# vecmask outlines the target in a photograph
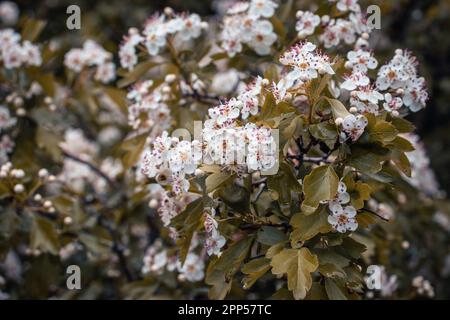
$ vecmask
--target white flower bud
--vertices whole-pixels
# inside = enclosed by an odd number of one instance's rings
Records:
[[[201,24],[200,23],[202,29],[204,30],[208,29],[209,25],[208,22],[204,21],[202,21]]]
[[[170,16],[174,14],[174,13],[173,9],[169,7],[165,7],[164,9],[164,13],[165,15]]]
[[[347,69],[352,69],[353,67],[353,65],[350,61],[346,61],[344,67]]]
[[[174,74],[169,74],[165,76],[165,82],[169,83],[169,84],[174,82],[176,79],[176,75]]]
[[[38,175],[39,177],[43,179],[48,177],[48,173],[49,174],[47,169],[43,168],[39,170]]]
[[[162,92],[165,94],[170,94],[171,92],[171,88],[169,86],[165,86],[162,88]]]
[[[405,240],[406,241],[403,241],[401,245],[403,249],[407,250],[410,246],[410,243],[409,242]]]
[[[15,107],[19,107],[23,106],[23,104],[24,102],[22,97],[16,97],[13,102],[13,103]]]
[[[70,216],[66,216],[63,221],[65,223],[63,224],[69,225],[71,224],[73,220],[72,219]]]
[[[50,207],[48,210],[49,213],[55,213],[55,211],[56,211],[54,207]]]
[[[49,175],[47,180],[50,182],[52,182],[56,181],[56,177],[53,175]]]
[[[322,23],[326,24],[327,23],[331,20],[330,19],[329,15],[325,15],[321,17],[321,19]]]
[[[336,118],[335,123],[338,127],[339,126],[342,125],[343,121],[344,120],[340,117],[338,118]]]
[[[298,19],[303,15],[303,11],[300,10],[296,12],[296,18]]]
[[[12,170],[12,172],[11,172],[14,178],[21,179],[25,177],[25,172],[21,169],[14,169],[16,170]]]
[[[52,112],[56,111],[57,110],[57,106],[54,104],[50,104],[49,106],[49,110]]]
[[[25,190],[24,186],[21,184],[16,184],[14,187],[14,192],[17,193],[23,193]]]
[[[196,177],[197,176],[200,176],[204,174],[204,171],[200,169],[196,169],[194,173]]]
[[[27,112],[26,111],[24,108],[18,108],[16,111],[17,116],[18,116],[22,117],[26,115]]]
[[[44,103],[46,104],[50,104],[54,101],[53,100],[50,96],[46,96],[44,99]]]
[[[42,196],[39,194],[35,194],[34,199],[35,201],[40,202],[42,200]]]
[[[48,209],[53,206],[53,204],[50,200],[46,200],[43,205],[45,209],[46,208]]]
[[[149,203],[149,207],[153,209],[157,208],[159,204],[159,203],[157,199],[151,199]]]
[[[270,82],[268,79],[264,78],[261,83],[263,86],[267,86],[271,83]]]
[[[5,171],[1,170],[0,173],[0,178],[6,178],[8,175],[9,174]]]
[[[365,33],[362,33],[361,37],[365,40],[368,40],[369,38],[369,34],[367,32],[363,32]]]
[[[139,30],[137,28],[133,27],[131,28],[129,28],[129,34],[134,35],[139,33]]]
[[[349,112],[354,114],[358,112],[357,108],[355,107],[351,107],[349,110]]]
[[[397,94],[399,95],[403,95],[404,93],[404,89],[402,88],[398,88],[396,91]]]

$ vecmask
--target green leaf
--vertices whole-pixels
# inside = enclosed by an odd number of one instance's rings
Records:
[[[292,170],[289,164],[282,162],[280,165],[280,169],[276,175],[268,176],[267,180],[267,184],[269,189],[276,194],[278,200],[281,205],[290,205],[291,201],[291,192],[301,192],[301,187]]]
[[[44,252],[48,252],[55,255],[59,254],[59,242],[57,232],[53,223],[48,219],[37,216],[34,216],[30,237],[30,245],[33,250],[39,249]]]
[[[328,165],[324,165],[313,169],[311,173],[307,175],[304,179],[303,186],[303,190],[305,198],[302,204],[302,211],[306,214],[311,214],[318,208],[320,201],[331,200],[336,196],[338,187],[339,179],[332,166]]]
[[[243,278],[242,282],[244,287],[244,289],[248,289],[260,278],[268,271],[270,270],[270,259],[264,258],[260,258],[252,260],[243,266],[241,270],[247,276]]]
[[[46,21],[28,18],[25,22],[24,26],[22,30],[22,39],[25,40],[29,40],[30,42],[34,42],[39,36],[42,31],[45,27],[46,25]]]
[[[183,264],[187,256],[192,238],[195,231],[200,228],[202,224],[203,208],[203,199],[199,198],[188,204],[185,210],[171,220],[171,225],[177,228],[177,230],[180,230],[179,240],[177,240],[177,243],[180,247],[179,259],[182,265]]]
[[[298,213],[293,216],[290,223],[294,229],[290,237],[292,243],[304,242],[312,238],[320,233],[324,234],[329,232],[333,229],[327,220],[329,215],[325,206],[317,213],[316,213],[309,215],[305,215],[302,213]]]
[[[269,92],[265,97],[265,100],[263,105],[261,109],[261,112],[259,117],[262,121],[263,120],[270,118],[274,113],[277,106],[276,103],[276,101],[272,93]]]
[[[212,299],[223,299],[231,288],[232,278],[239,269],[241,265],[247,256],[253,239],[252,237],[246,237],[230,245],[227,249],[223,251],[221,256],[215,260],[211,261],[208,266],[205,279],[206,284],[212,285],[208,296]]]
[[[139,63],[134,69],[127,73],[126,74],[123,79],[119,80],[117,84],[119,88],[122,88],[127,86],[131,84],[139,79],[143,76],[151,69],[159,65],[158,63],[151,61],[144,61],[146,62]]]
[[[326,279],[325,280],[325,286],[326,292],[330,300],[348,300],[344,292],[345,289],[340,286],[334,281],[328,278]]]
[[[287,240],[285,233],[275,227],[269,226],[263,226],[258,230],[257,237],[257,241],[265,245],[267,245],[271,246],[281,242]]]
[[[126,140],[122,143],[121,148],[125,151],[125,155],[123,157],[123,163],[126,168],[132,168],[140,158],[144,149],[148,135],[144,133],[133,137]]]
[[[234,176],[229,173],[223,172],[217,172],[219,173],[214,173],[208,176],[205,183],[206,185],[206,192],[209,193],[215,190],[225,183],[233,178]]]
[[[373,140],[383,142],[391,142],[397,137],[398,133],[397,129],[391,124],[385,121],[377,121],[373,128],[370,128],[369,133],[370,136]]]
[[[339,100],[335,99],[326,98],[326,99],[329,103],[331,107],[334,119],[340,118],[344,119],[347,116],[351,114]]]
[[[307,293],[310,289],[312,285],[312,278],[311,273],[317,270],[318,266],[318,260],[316,255],[312,255],[310,251],[306,248],[299,249],[285,249],[273,257],[271,261],[272,273],[276,275],[287,275],[288,283],[288,289],[292,291],[295,299],[304,299]]]

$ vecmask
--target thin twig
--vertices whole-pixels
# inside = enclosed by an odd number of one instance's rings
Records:
[[[69,153],[63,150],[63,155],[68,158],[75,161],[83,164],[87,166],[95,173],[107,181],[107,182],[113,189],[117,188],[117,184],[108,176],[93,164]]]

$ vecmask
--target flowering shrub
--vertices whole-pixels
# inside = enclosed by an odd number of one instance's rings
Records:
[[[426,107],[428,96],[425,79],[420,76],[418,60],[406,49],[391,50],[391,59],[379,58],[372,37],[374,31],[358,1],[321,1],[324,6],[299,7],[291,1],[284,5],[274,0],[251,0],[232,3],[218,19],[166,8],[162,13],[151,13],[142,28],[135,26],[126,31],[122,42],[115,47],[89,39],[76,45],[54,40],[37,42],[46,22],[24,17],[16,28],[18,8],[7,1],[0,6],[0,19],[6,27],[0,30],[1,103],[0,108],[0,260],[0,293],[6,297],[21,297],[21,277],[42,277],[43,289],[29,289],[25,295],[32,297],[74,297],[64,288],[62,266],[80,264],[87,297],[159,298],[204,297],[207,288],[209,298],[345,299],[411,297],[435,297],[434,279],[427,279],[429,266],[409,257],[423,251],[424,241],[416,239],[417,220],[407,220],[416,212],[424,212],[423,222],[437,230],[426,241],[448,243],[449,207],[437,183],[422,143],[405,117]],[[380,288],[368,286],[368,266],[378,265]],[[119,291],[114,292],[104,281],[112,278]],[[37,275],[42,268],[50,268],[46,275]]]

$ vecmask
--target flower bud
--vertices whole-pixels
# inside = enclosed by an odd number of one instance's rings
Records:
[[[35,201],[40,202],[42,200],[42,196],[39,194],[35,194],[34,199]]]
[[[349,110],[349,112],[354,114],[358,112],[356,111],[358,111],[356,107],[351,107]]]
[[[66,216],[63,221],[65,223],[63,224],[70,225],[73,221],[73,220],[70,216]]]
[[[48,173],[49,174],[47,169],[43,168],[39,170],[38,175],[39,177],[43,179],[48,177]]]
[[[335,124],[338,126],[342,125],[343,121],[343,119],[339,117],[340,118],[336,118],[335,120]]]
[[[53,206],[53,204],[50,200],[46,200],[43,205],[44,207],[44,208],[48,209]]]
[[[25,190],[24,186],[21,184],[16,184],[14,187],[14,192],[17,193],[23,193]]]
[[[174,74],[167,74],[165,77],[165,82],[169,83],[169,84],[174,82],[176,79],[176,75]]]
[[[159,203],[157,199],[151,199],[149,203],[149,207],[153,209],[157,208],[159,204]]]
[[[16,111],[17,116],[18,116],[22,117],[26,115],[26,110],[23,108],[18,108]]]

